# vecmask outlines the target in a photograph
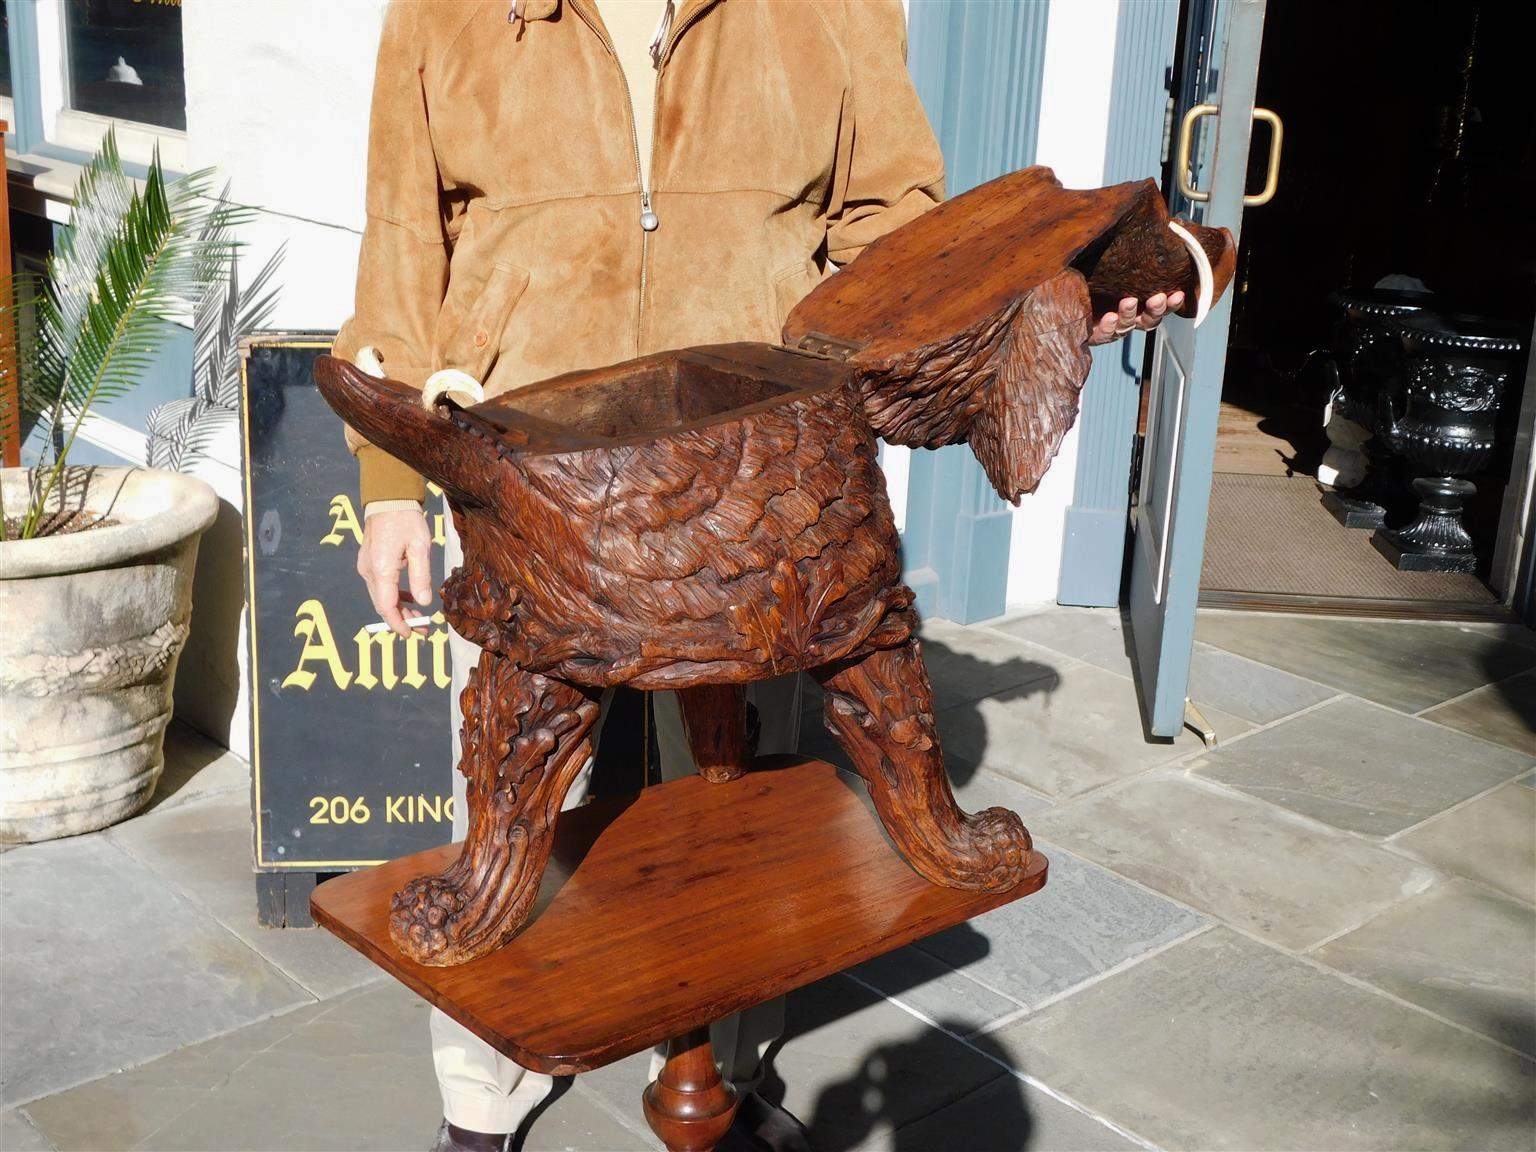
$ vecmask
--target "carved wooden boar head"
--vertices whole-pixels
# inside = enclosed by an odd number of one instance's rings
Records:
[[[455,504],[493,506],[497,501],[496,487],[498,444],[491,439],[468,433],[450,420],[448,408],[425,408],[419,390],[398,381],[377,377],[333,356],[320,356],[315,365],[316,382],[324,398],[343,420],[366,439],[443,487]]]
[[[1184,290],[1186,316],[1202,316],[1230,281],[1236,260],[1230,233],[1189,224],[1170,230],[1166,206],[1152,180],[1083,191],[1065,190],[1047,168],[1034,167],[1010,174],[958,196],[872,244],[852,263],[825,281],[794,309],[784,327],[785,344],[838,353],[854,370],[873,429],[890,443],[927,447],[968,441],[999,495],[1014,502],[1035,489],[1076,416],[1079,393],[1091,363],[1085,344],[1093,321],[1125,297]]]

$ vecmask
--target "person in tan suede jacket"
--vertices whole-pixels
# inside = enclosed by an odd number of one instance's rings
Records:
[[[337,336],[334,353],[419,387],[434,382],[493,395],[561,373],[696,344],[777,340],[788,311],[817,283],[872,242],[937,203],[943,192],[943,160],[905,67],[905,14],[897,0],[664,0],[397,0],[388,11],[379,52],[370,127],[366,225],[358,270],[355,313]],[[423,479],[349,430],[348,442],[358,457],[366,528],[358,566],[381,617],[408,635],[401,604],[432,600]],[[547,1088],[434,1016],[434,1038],[446,1106],[440,1148],[495,1147]],[[1153,297],[1140,317],[1134,300],[1101,321],[1094,342],[1155,323],[1167,304]],[[752,1066],[778,1027],[743,1024],[733,1048]],[[805,1146],[759,1109],[749,1128],[770,1147]],[[789,713],[783,739],[792,750],[799,719],[797,689],[776,710]],[[461,684],[475,650],[455,646],[455,679]],[[648,57],[636,18],[656,26]],[[750,1092],[755,1069],[744,1066],[734,1078]],[[773,717],[762,700],[765,751]],[[444,1050],[454,1050],[454,1073],[445,1075]]]
[[[896,0],[683,0],[659,55],[649,193],[642,186],[628,91],[593,0],[524,0],[510,23],[506,2],[430,0],[399,5],[389,13],[371,122],[366,230],[358,275],[356,313],[336,339],[337,356],[374,346],[388,376],[419,386],[437,368],[454,367],[481,381],[488,396],[557,374],[693,344],[742,340],[775,342],[789,309],[829,270],[940,199],[944,163],[904,66],[905,19]],[[422,497],[421,479],[354,436],[364,500]]]

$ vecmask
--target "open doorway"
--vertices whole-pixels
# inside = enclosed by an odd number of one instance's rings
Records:
[[[1279,114],[1286,132],[1278,196],[1245,214],[1214,470],[1201,592],[1202,604],[1466,617],[1503,612],[1511,544],[1524,527],[1511,512],[1526,481],[1531,424],[1525,363],[1536,305],[1536,124],[1528,100],[1529,47],[1536,24],[1529,6],[1496,1],[1430,5],[1368,0],[1347,4],[1291,0],[1268,6],[1256,103]],[[1503,355],[1505,379],[1453,429],[1405,429],[1410,403],[1404,389],[1417,361],[1404,354],[1357,391],[1370,393],[1357,422],[1338,422],[1349,398],[1334,405],[1333,440],[1323,426],[1358,335],[1345,316],[1347,300],[1384,289],[1426,291],[1424,315],[1444,317],[1444,327],[1509,334],[1520,350]],[[1454,499],[1471,545],[1450,564],[1393,554],[1394,529],[1416,539],[1420,502]],[[1330,487],[1351,488],[1366,464],[1385,522],[1380,531],[1324,502]],[[1492,440],[1490,449],[1428,463],[1414,436]],[[1263,185],[1268,151],[1267,128],[1255,125],[1249,188]],[[1373,336],[1406,347],[1392,320]]]

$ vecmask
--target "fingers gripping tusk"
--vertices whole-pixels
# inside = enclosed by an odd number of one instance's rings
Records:
[[[1205,319],[1211,309],[1214,293],[1214,276],[1208,256],[1193,235],[1176,220],[1168,220],[1169,228],[1178,236],[1188,249],[1197,270],[1198,280],[1197,310],[1193,320],[1193,327],[1198,328]]]

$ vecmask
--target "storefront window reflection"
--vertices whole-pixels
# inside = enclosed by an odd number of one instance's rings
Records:
[[[180,130],[185,130],[185,88],[180,0],[68,0],[66,7],[70,106],[79,111]]]

